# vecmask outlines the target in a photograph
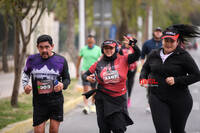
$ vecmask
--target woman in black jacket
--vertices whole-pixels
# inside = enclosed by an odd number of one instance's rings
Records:
[[[114,133],[124,133],[126,130],[126,126],[133,124],[132,120],[129,117],[127,109],[126,94],[127,90],[126,89],[126,81],[128,69],[129,64],[130,64],[134,62],[139,59],[140,55],[140,51],[138,47],[134,44],[134,41],[130,41],[130,43],[129,43],[135,51],[134,53],[127,55],[121,56],[123,55],[118,54],[118,45],[116,41],[111,40],[107,40],[103,42],[102,47],[101,45],[103,55],[102,58],[91,66],[88,71],[83,74],[83,78],[93,83],[96,79],[98,83],[98,85],[96,90],[95,100],[97,116],[97,120],[99,128],[99,132],[102,133],[111,133],[111,131]],[[91,91],[85,94],[86,98],[87,98],[94,93],[94,90]]]
[[[157,133],[170,133],[170,129],[172,133],[185,133],[185,127],[187,119],[190,113],[192,108],[193,102],[191,95],[188,89],[188,85],[192,84],[200,80],[200,72],[195,62],[188,52],[182,49],[180,45],[186,41],[186,38],[196,37],[200,35],[198,28],[194,26],[186,25],[180,24],[182,25],[174,25],[167,28],[163,33],[163,48],[153,51],[149,54],[147,59],[141,71],[140,78],[140,82],[141,86],[148,87],[150,91],[149,98],[149,102],[152,114],[154,125]]]

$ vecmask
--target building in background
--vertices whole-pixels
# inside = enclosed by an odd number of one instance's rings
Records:
[[[37,53],[36,43],[37,39],[37,37],[41,35],[42,34],[47,34],[51,36],[52,36],[53,40],[54,45],[55,43],[54,50],[56,52],[58,52],[59,46],[59,21],[56,21],[55,18],[54,13],[50,12],[49,14],[46,10],[42,15],[42,16],[36,28],[32,34],[31,37],[31,39],[27,47],[27,53],[28,55],[32,54]],[[23,27],[25,31],[23,32],[27,33],[29,31],[29,27],[28,27],[30,22],[29,20],[34,10],[32,10],[28,16],[23,22]],[[38,13],[37,15],[39,15]]]

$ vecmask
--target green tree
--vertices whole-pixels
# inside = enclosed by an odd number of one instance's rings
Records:
[[[143,25],[143,32],[145,33],[148,31],[145,31],[146,27],[145,23],[147,22],[148,17],[148,8],[152,6],[153,12],[153,26],[154,28],[158,26],[165,28],[170,25],[174,24],[183,23],[191,23],[190,14],[199,10],[199,4],[200,2],[193,0],[178,0],[180,1],[174,0],[123,0],[125,1],[117,0],[113,0],[113,12],[113,19],[112,17],[113,23],[117,24],[118,33],[118,37],[121,41],[123,34],[130,33],[136,33],[138,29],[137,24],[137,19],[138,15],[143,17],[143,22],[145,22]]]
[[[117,26],[118,32],[118,36],[119,40],[121,40],[123,39],[123,35],[129,33],[136,33],[137,29],[137,18],[140,13],[140,7],[139,7],[141,2],[139,1],[141,0],[127,0],[123,1],[119,0],[114,0],[112,4],[113,4],[113,10],[112,8],[113,18],[113,24],[114,22]]]
[[[170,25],[175,24],[185,23],[186,24],[190,24],[192,20],[190,14],[198,11],[199,10],[200,2],[199,2],[195,0],[178,0],[180,1],[174,0],[153,0],[152,4],[153,8],[153,21],[154,27],[159,26],[164,27],[164,28]]]

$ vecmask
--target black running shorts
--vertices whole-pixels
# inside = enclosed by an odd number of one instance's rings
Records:
[[[35,104],[33,108],[33,126],[37,126],[46,121],[49,119],[53,119],[59,121],[59,122],[63,121],[63,99],[57,99],[59,100],[55,100],[50,103],[46,104]]]

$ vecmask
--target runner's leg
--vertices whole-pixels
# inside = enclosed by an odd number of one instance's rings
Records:
[[[45,133],[45,125],[46,121],[37,126],[34,126],[34,133]]]
[[[87,85],[85,85],[83,89],[83,93],[85,93],[89,91],[89,86]],[[84,106],[88,106],[88,101],[85,96],[83,96]]]
[[[60,122],[53,119],[50,119],[50,125],[49,132],[52,133],[58,133],[59,129]]]

